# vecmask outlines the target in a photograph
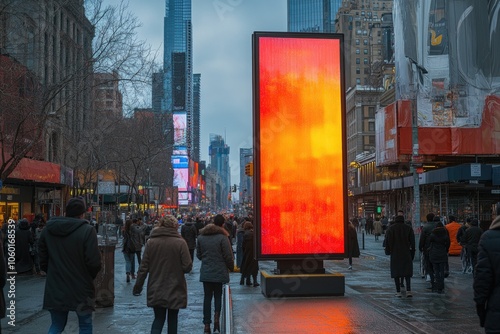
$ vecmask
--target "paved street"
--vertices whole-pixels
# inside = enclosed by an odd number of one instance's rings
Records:
[[[326,270],[345,274],[346,292],[344,297],[285,298],[268,299],[260,292],[260,288],[239,286],[239,273],[231,273],[231,281],[234,333],[409,333],[481,333],[472,299],[472,276],[461,273],[460,260],[454,256],[450,258],[451,275],[446,281],[446,293],[441,295],[429,292],[426,281],[416,274],[412,281],[413,298],[394,298],[395,289],[389,273],[389,262],[382,249],[382,240],[375,242],[373,236],[365,236],[365,246],[360,259],[354,259],[353,271],[347,270],[347,261],[325,261]],[[97,309],[94,318],[94,333],[148,333],[153,319],[153,311],[146,307],[145,292],[139,297],[132,296],[132,283],[125,283],[124,262],[121,249],[117,248],[115,256],[115,307]],[[7,319],[2,319],[2,330],[7,333],[46,333],[50,323],[49,313],[41,309],[45,279],[40,277],[18,276],[16,282],[16,327],[7,326]],[[202,310],[203,292],[199,277],[199,261],[195,258],[194,273],[186,275],[188,286],[188,308],[179,312],[179,333],[203,333]],[[76,316],[72,314],[64,333],[78,333]],[[275,267],[274,262],[262,262],[261,268],[270,271]],[[361,249],[363,244],[362,234],[358,234]],[[418,259],[415,259],[414,268],[418,272]]]

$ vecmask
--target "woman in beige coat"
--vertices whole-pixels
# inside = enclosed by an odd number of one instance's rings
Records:
[[[145,279],[149,273],[149,277],[147,287],[147,306],[153,308],[155,316],[151,329],[151,333],[161,333],[166,319],[167,309],[168,311],[168,334],[173,334],[177,333],[178,314],[180,308],[187,308],[187,286],[184,274],[190,272],[192,268],[192,262],[188,246],[185,241],[178,233],[178,223],[176,218],[170,215],[161,218],[151,233],[144,252],[140,268],[137,275],[137,280],[133,290],[134,295],[139,295],[142,290]]]

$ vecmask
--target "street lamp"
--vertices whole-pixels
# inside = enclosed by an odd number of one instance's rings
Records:
[[[414,73],[412,70],[413,88],[411,92],[411,99],[412,125],[412,149],[411,170],[413,174],[413,179],[414,183],[413,187],[414,197],[414,214],[413,214],[415,225],[416,226],[420,225],[420,191],[418,167],[421,165],[421,160],[419,154],[418,124],[417,95],[418,97],[418,81],[416,82]],[[421,78],[423,74],[427,74],[428,72],[424,67],[418,64],[415,60],[410,57],[407,57],[411,64],[415,66],[420,78]]]

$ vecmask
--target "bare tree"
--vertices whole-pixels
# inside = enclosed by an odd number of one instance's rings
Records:
[[[103,6],[103,0],[87,0],[83,9],[73,1],[61,0],[3,0],[0,4],[0,51],[5,54],[2,58],[0,84],[1,127],[0,140],[1,145],[0,180],[5,180],[24,157],[32,157],[64,164],[74,169],[82,170],[89,166],[97,169],[106,163],[99,148],[113,124],[101,118],[96,118],[92,106],[93,79],[94,73],[106,73],[117,72],[121,90],[129,102],[137,106],[144,103],[143,92],[150,84],[156,55],[146,43],[137,39],[136,29],[140,26],[138,19],[129,12],[123,1],[117,6]]]

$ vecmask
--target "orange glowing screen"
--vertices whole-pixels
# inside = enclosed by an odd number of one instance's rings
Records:
[[[261,36],[254,40],[256,61],[256,111],[254,120],[256,143],[256,191],[257,253],[259,258],[276,256],[291,257],[314,254],[335,254],[339,257],[344,254],[346,212],[345,167],[343,113],[343,94],[341,54],[341,38],[293,37],[280,37]]]

